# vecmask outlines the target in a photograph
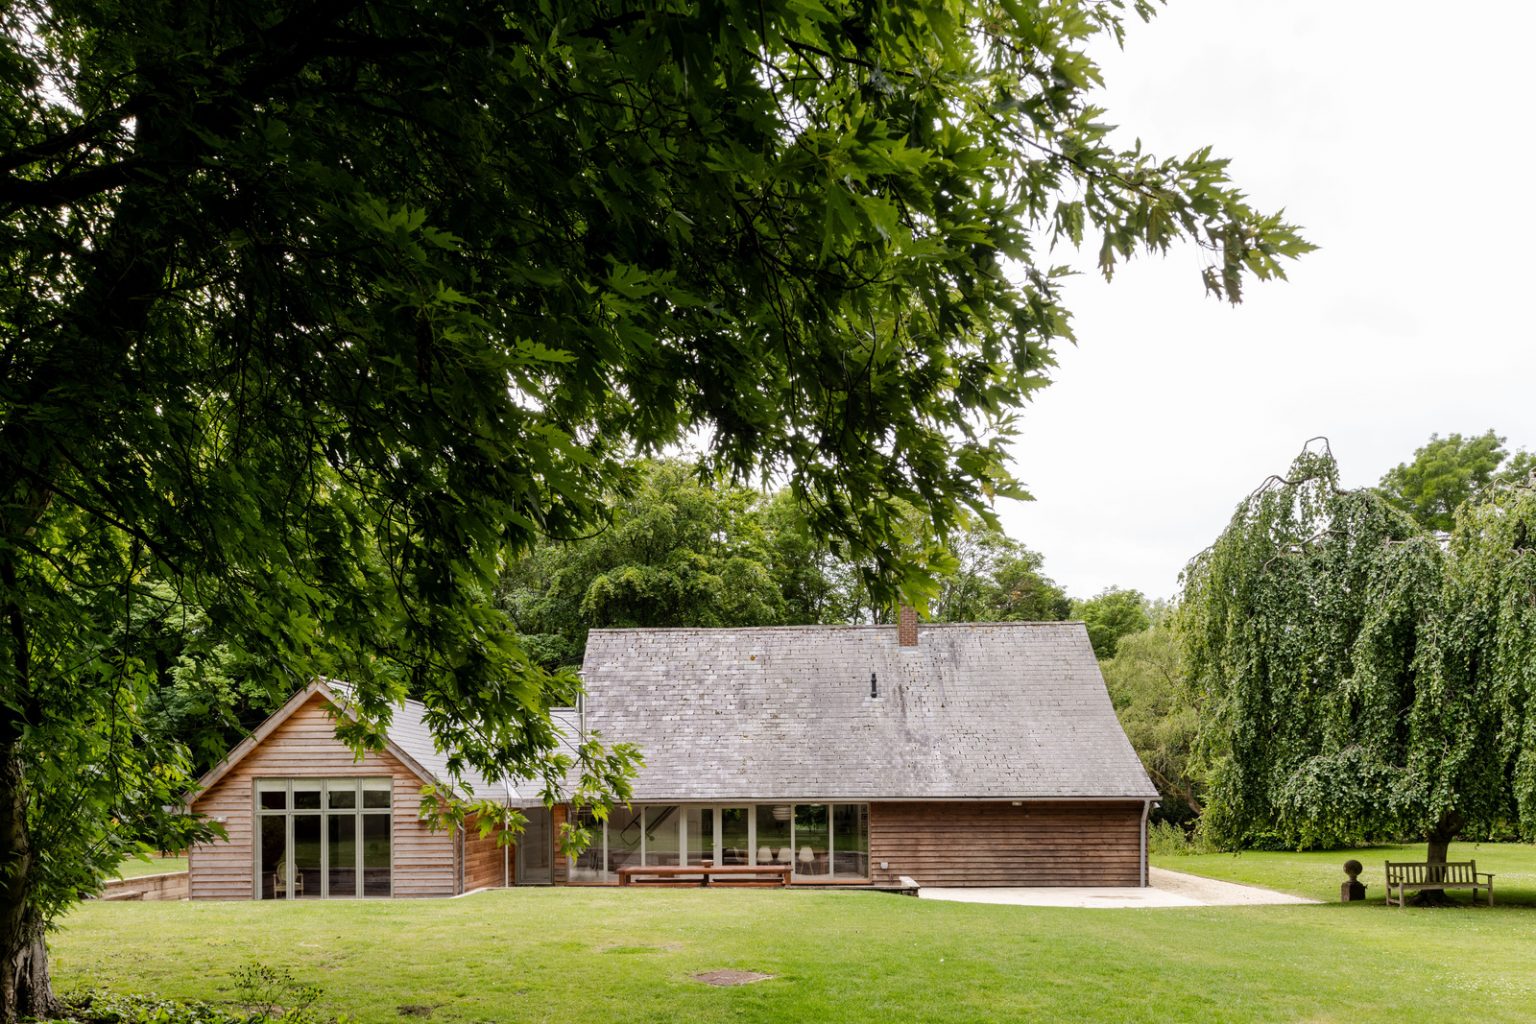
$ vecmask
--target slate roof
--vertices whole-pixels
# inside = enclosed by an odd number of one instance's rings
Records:
[[[385,731],[387,738],[413,759],[438,783],[453,785],[454,781],[448,770],[449,755],[442,750],[425,721],[425,706],[418,701],[408,699],[393,709],[391,721]],[[510,782],[506,781],[491,782],[467,763],[461,771],[460,781],[472,789],[474,797],[496,799],[515,806],[531,806],[539,803],[539,784],[527,781]],[[567,753],[572,753],[571,745],[580,734],[574,710],[556,709],[552,714],[556,725],[566,737]],[[327,679],[326,686],[344,703],[350,696],[351,684]],[[463,786],[456,786],[462,795]]]
[[[585,724],[608,741],[638,744],[646,762],[633,787],[635,801],[735,800],[1157,798],[1155,791],[1116,717],[1082,623],[920,625],[918,646],[899,647],[896,626],[840,626],[719,629],[623,629],[590,631],[584,660]],[[870,673],[876,676],[880,696],[870,698]]]

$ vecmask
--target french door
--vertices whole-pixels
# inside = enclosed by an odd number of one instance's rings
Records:
[[[547,885],[552,883],[552,862],[553,846],[551,813],[548,808],[540,806],[526,811],[527,822],[516,846],[517,885]]]
[[[254,895],[256,899],[300,899],[386,897],[392,894],[391,780],[387,777],[340,779],[260,779],[255,786],[257,830]]]
[[[755,865],[754,821],[750,806],[704,806],[688,807],[681,817],[682,827],[681,845],[686,851],[686,864],[700,864],[706,859],[717,865]]]

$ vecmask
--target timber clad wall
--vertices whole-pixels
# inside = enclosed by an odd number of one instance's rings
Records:
[[[194,846],[189,855],[190,898],[252,899],[254,892],[254,851],[253,846],[254,782],[257,778],[346,777],[389,776],[393,778],[392,809],[393,896],[398,897],[452,896],[455,890],[454,843],[448,831],[432,832],[420,818],[420,791],[423,781],[390,754],[369,752],[358,762],[349,748],[334,737],[334,723],[324,710],[324,698],[317,694],[279,726],[227,774],[194,802],[194,811],[223,822],[229,841]]]
[[[467,892],[488,887],[501,887],[509,882],[508,875],[516,851],[513,847],[500,847],[497,842],[498,830],[484,838],[480,837],[478,819],[470,817],[465,824],[463,891]]]
[[[1141,882],[1141,803],[1036,802],[1017,807],[1005,802],[871,803],[869,821],[870,866],[875,882],[890,882],[905,874],[926,886],[1139,886]],[[878,866],[882,860],[890,865],[884,872]]]

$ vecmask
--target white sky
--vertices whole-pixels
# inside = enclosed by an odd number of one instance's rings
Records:
[[[1289,282],[1254,284],[1238,308],[1205,296],[1193,247],[1123,266],[1110,286],[1090,272],[1068,290],[1079,341],[1023,416],[1015,469],[1037,501],[1000,508],[1007,532],[1045,555],[1045,571],[1076,597],[1116,584],[1171,597],[1185,561],[1213,540],[1242,498],[1268,474],[1283,471],[1309,436],[1328,435],[1348,485],[1371,484],[1435,433],[1498,431],[1512,448],[1536,448],[1536,332],[1529,307],[1536,292],[1536,189],[1532,185],[1530,41],[1536,38],[1536,5],[1478,2],[1460,5],[1352,0],[1173,0],[1153,23],[1132,23],[1124,52],[1101,46],[1109,120],[1162,156],[1212,144],[1262,210],[1284,207],[1320,250],[1291,265]]]

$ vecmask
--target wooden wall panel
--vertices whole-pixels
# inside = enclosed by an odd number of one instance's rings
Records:
[[[189,853],[190,898],[251,899],[254,887],[254,782],[259,778],[354,777],[385,776],[393,778],[392,819],[393,891],[396,897],[450,896],[455,893],[454,842],[448,831],[433,831],[420,819],[421,779],[388,753],[368,753],[358,762],[349,748],[334,737],[334,723],[324,710],[324,698],[316,694],[193,804],[194,811],[223,822],[229,840],[194,846]]]
[[[1141,885],[1141,802],[1027,803],[1017,807],[999,802],[872,803],[869,822],[871,871],[876,881],[894,881],[902,874],[928,886],[1131,886]]]
[[[478,818],[472,816],[466,821],[463,855],[463,891],[467,892],[487,887],[502,887],[510,883],[511,866],[515,863],[515,848],[498,846],[499,829],[484,837],[480,838]]]

